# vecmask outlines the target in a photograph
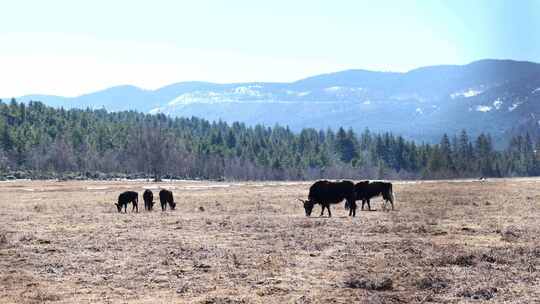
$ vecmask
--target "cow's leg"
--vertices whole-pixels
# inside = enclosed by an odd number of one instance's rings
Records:
[[[361,208],[362,212],[364,210],[364,206],[366,202],[363,198],[362,200],[362,204]]]
[[[394,208],[394,203],[392,198],[391,196],[389,200],[391,204],[391,209],[393,212]]]
[[[321,204],[322,207],[320,217],[322,217],[324,213],[325,205],[326,204]]]
[[[349,214],[349,216],[351,216],[355,217],[356,213],[356,210],[357,206],[355,201],[354,201],[350,204],[351,208]]]
[[[329,203],[326,207],[328,211],[328,217],[329,217],[333,216],[331,214],[330,208],[330,205]]]
[[[351,196],[351,197],[346,198],[346,203],[349,207],[349,216],[351,216],[355,213],[356,205],[356,201],[355,196]]]
[[[371,199],[367,199],[368,211],[371,211],[370,200]]]

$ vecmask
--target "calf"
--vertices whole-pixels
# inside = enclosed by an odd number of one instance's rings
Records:
[[[364,205],[366,202],[368,206],[368,210],[371,210],[370,203],[370,199],[382,195],[385,203],[389,201],[391,205],[392,210],[394,210],[394,197],[392,189],[392,184],[387,182],[375,182],[363,181],[358,183],[354,187],[355,194],[356,196],[356,200],[362,200],[362,205],[361,209],[364,210]]]
[[[160,202],[162,210],[163,211],[167,210],[166,209],[166,205],[168,204],[171,210],[174,210],[176,205],[173,198],[173,194],[171,191],[164,189],[162,189],[159,193]]]
[[[151,190],[147,189],[146,189],[143,194],[143,197],[145,210],[151,211],[153,208],[154,203],[153,198],[153,193]]]
[[[355,216],[356,207],[354,189],[354,183],[350,181],[333,182],[324,180],[315,182],[311,187],[309,191],[308,200],[299,200],[303,202],[306,216],[310,216],[313,208],[316,203],[322,205],[321,216],[323,216],[325,207],[328,211],[328,216],[331,217],[330,205],[339,203],[346,199],[346,204],[349,208],[349,216]]]
[[[132,205],[132,213],[135,209],[137,213],[138,211],[138,193],[133,191],[128,191],[121,193],[118,198],[118,202],[116,204],[119,213],[120,212],[122,211],[122,207],[124,208],[124,212],[127,213],[127,206],[131,201]]]

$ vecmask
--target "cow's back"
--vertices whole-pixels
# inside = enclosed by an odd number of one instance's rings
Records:
[[[133,191],[125,191],[119,195],[118,202],[121,203],[125,203],[133,201],[137,199],[138,195],[138,193]]]
[[[173,196],[171,191],[164,189],[162,189],[159,193],[159,195],[160,201],[165,202],[173,202]]]
[[[143,197],[144,201],[152,201],[153,199],[153,194],[151,190],[147,189],[146,189],[143,194]]]
[[[354,187],[356,195],[356,199],[369,199],[376,196],[390,194],[392,191],[392,184],[387,182],[370,182],[364,181],[366,182],[361,182],[357,183]]]
[[[385,182],[373,182],[369,184],[371,185],[372,191],[382,194],[383,193],[388,193],[390,190],[391,192],[392,185],[391,183]]]
[[[334,204],[340,202],[345,199],[349,198],[353,195],[354,191],[354,184],[350,181],[331,182],[331,181],[322,180],[314,183],[310,188],[309,197],[308,195],[309,200],[312,200],[319,203],[327,203]]]

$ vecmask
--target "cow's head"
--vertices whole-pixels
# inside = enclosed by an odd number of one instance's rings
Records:
[[[117,208],[118,212],[121,212],[122,208],[122,205],[119,203],[114,204],[118,207]]]
[[[310,200],[305,200],[299,199],[303,204],[305,211],[307,217],[308,215],[308,218],[311,214],[314,206],[314,202]]]
[[[169,205],[171,210],[174,210],[176,206],[176,203],[174,202],[170,202]]]

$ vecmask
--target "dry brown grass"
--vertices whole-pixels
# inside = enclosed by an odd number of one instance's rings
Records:
[[[538,303],[540,296],[540,182],[533,179],[484,182],[451,182],[397,183],[394,188],[397,195],[396,211],[382,213],[380,200],[375,201],[376,212],[358,212],[357,218],[349,218],[342,205],[332,206],[334,218],[306,218],[301,205],[295,198],[306,196],[310,183],[230,183],[188,182],[161,183],[127,182],[7,182],[0,185],[0,302],[15,303],[333,303],[367,302],[372,303],[461,303],[485,301],[492,303]],[[118,214],[113,203],[120,192],[130,189],[142,192],[143,187],[165,187],[172,189],[179,204],[177,211]]]

